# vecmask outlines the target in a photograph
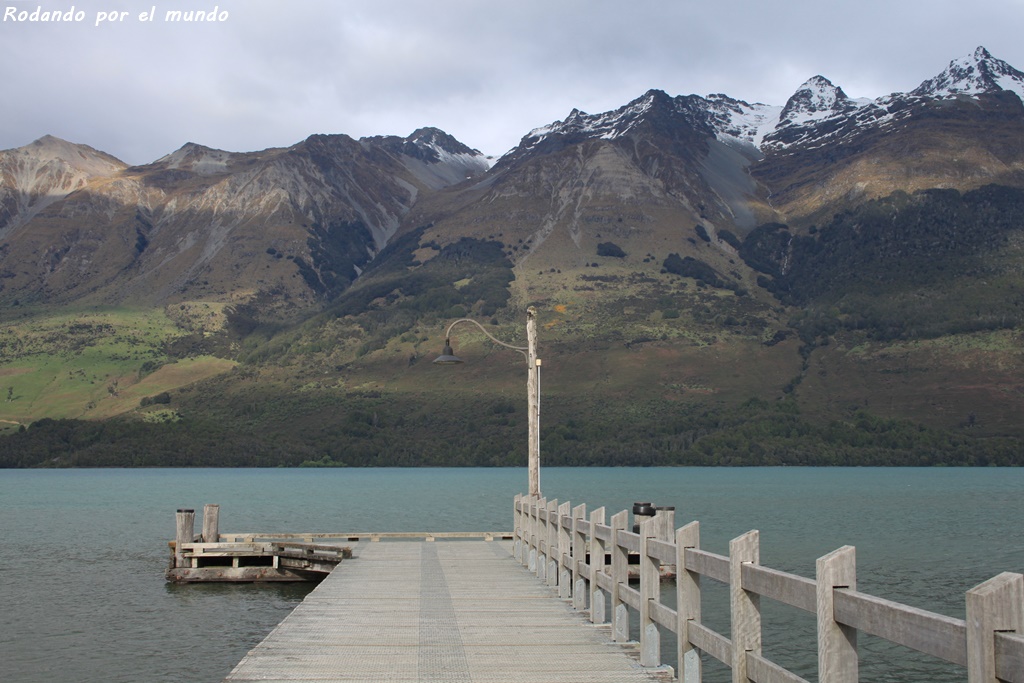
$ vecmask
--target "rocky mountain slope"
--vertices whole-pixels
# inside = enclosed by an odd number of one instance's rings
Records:
[[[526,305],[538,307],[555,428],[545,432],[546,448],[568,463],[581,442],[604,463],[623,457],[707,463],[727,451],[749,465],[751,443],[733,444],[719,430],[755,423],[782,430],[763,462],[818,462],[833,437],[840,441],[829,462],[903,446],[904,463],[926,462],[929,447],[947,453],[960,434],[1021,438],[1021,330],[1024,323],[1024,74],[980,48],[910,92],[855,100],[822,75],[811,77],[782,105],[751,104],[722,94],[673,96],[654,89],[613,111],[591,115],[574,109],[566,118],[532,130],[505,157],[491,160],[439,130],[426,128],[404,137],[313,136],[291,147],[241,154],[188,145],[146,166],[128,167],[95,150],[49,138],[0,154],[0,302],[8,320],[63,306],[118,304],[164,309],[184,331],[160,353],[168,361],[213,352],[238,363],[241,370],[204,383],[199,393],[168,382],[170,413],[187,421],[216,415],[212,429],[261,429],[315,459],[337,464],[346,448],[358,462],[470,462],[509,465],[508,443],[520,440],[507,396],[520,393],[517,363],[464,371],[465,390],[428,367],[447,322],[466,315],[492,323],[501,338],[515,340]],[[111,395],[131,383],[156,387],[129,353]],[[440,397],[460,404],[469,417],[448,417],[421,409]],[[879,413],[950,432],[940,437],[872,419]],[[487,341],[470,333],[457,340],[479,354],[490,353]],[[89,408],[59,414],[92,417],[107,397],[94,391]],[[216,331],[189,320],[198,309],[217,319]],[[888,436],[861,443],[857,423]],[[796,442],[816,433],[815,455]],[[461,453],[455,460],[420,452],[435,449]],[[0,349],[16,348],[16,333]]]
[[[150,164],[131,168],[91,149],[48,138],[2,154],[0,167],[13,169],[4,173],[8,211],[0,260],[4,300],[160,305],[185,299],[258,303],[269,311],[309,308],[346,288],[394,234],[421,191],[432,191],[487,170],[488,160],[438,130],[424,129],[407,138],[376,138],[357,141],[342,135],[315,135],[291,147],[252,153],[232,153],[190,144]]]

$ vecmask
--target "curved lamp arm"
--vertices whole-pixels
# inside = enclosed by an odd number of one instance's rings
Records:
[[[451,331],[457,324],[467,322],[476,325],[490,340],[499,345],[522,353],[529,363],[529,348],[511,345],[496,338],[491,334],[476,320],[469,318],[462,318],[454,321],[450,324],[446,331],[445,340],[445,349],[443,354],[439,359],[433,362],[447,362],[454,363],[461,362],[454,354],[451,348],[450,339]]]
[[[432,363],[445,365],[463,363],[462,359],[455,356],[450,344],[450,334],[455,325],[465,322],[473,323],[493,342],[499,345],[522,353],[527,362],[528,370],[527,376],[528,426],[529,445],[528,453],[529,486],[530,496],[540,499],[540,485],[539,481],[540,459],[539,419],[540,415],[540,372],[541,360],[537,358],[536,309],[532,306],[527,309],[527,347],[517,346],[501,341],[488,332],[479,322],[470,318],[462,318],[454,321],[447,327],[444,352]]]

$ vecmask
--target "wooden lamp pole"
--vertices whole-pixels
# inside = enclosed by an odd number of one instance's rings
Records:
[[[540,373],[541,361],[537,355],[536,309],[531,306],[527,310],[527,347],[521,347],[508,344],[497,339],[492,335],[478,322],[469,318],[458,319],[451,323],[446,332],[445,346],[443,354],[433,361],[436,364],[454,364],[463,363],[462,359],[454,355],[450,342],[451,332],[455,325],[462,323],[473,323],[492,341],[501,346],[515,350],[523,354],[526,359],[528,368],[527,383],[528,413],[528,461],[529,495],[540,498],[539,420],[540,416]]]

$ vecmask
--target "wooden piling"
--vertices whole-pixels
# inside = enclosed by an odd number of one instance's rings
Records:
[[[220,539],[219,532],[219,512],[220,506],[217,504],[207,504],[204,506],[203,519],[203,528],[202,537],[204,543],[218,543]]]
[[[175,567],[185,567],[185,562],[183,552],[184,544],[194,542],[195,514],[194,509],[178,509],[176,515],[176,535],[175,558]]]

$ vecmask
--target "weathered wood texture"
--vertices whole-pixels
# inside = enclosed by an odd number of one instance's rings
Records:
[[[177,516],[177,539],[169,544],[172,554],[169,568],[165,575],[167,580],[178,583],[217,582],[295,582],[320,580],[351,554],[351,548],[341,544],[363,540],[372,542],[418,540],[432,542],[438,539],[492,541],[496,539],[512,540],[513,534],[506,532],[439,532],[347,533],[260,533],[222,534],[217,530],[219,507],[207,505],[205,510],[203,539],[219,537],[221,542],[194,542],[194,511],[179,510]]]
[[[670,670],[641,668],[631,650],[609,642],[608,631],[590,626],[584,616],[556,597],[556,592],[524,570],[510,555],[510,543],[453,542],[360,544],[353,558],[327,577],[272,633],[243,659],[227,677],[226,681],[354,681],[489,683],[528,681],[532,683],[583,682],[591,683],[666,680]]]
[[[577,610],[593,609],[594,595],[610,593],[615,639],[624,639],[617,623],[628,623],[627,604],[641,614],[640,647],[643,664],[657,665],[660,628],[676,634],[680,681],[698,683],[701,679],[700,651],[732,667],[734,682],[799,683],[803,679],[761,656],[761,597],[771,599],[817,615],[818,679],[823,683],[852,683],[858,680],[857,633],[862,631],[967,668],[969,683],[1024,683],[1024,575],[1005,572],[966,593],[967,620],[955,619],[856,591],[855,549],[848,545],[818,560],[815,580],[759,566],[758,532],[752,531],[731,541],[729,558],[699,549],[699,523],[693,522],[672,533],[667,513],[634,516],[642,533],[626,532],[627,511],[613,514],[611,526],[604,525],[604,509],[586,521],[585,506],[577,506],[568,517],[569,503],[563,503],[556,515],[547,514],[543,523],[573,530],[570,553],[559,555],[559,577],[571,577],[572,586],[559,586],[559,595],[570,599]],[[700,584],[704,577],[730,586],[730,638],[701,624]],[[518,495],[514,502],[515,542],[528,555],[531,541],[525,531],[535,514],[539,499]],[[678,611],[660,604],[659,573],[652,568],[671,561],[676,565]],[[640,553],[640,590],[630,588],[626,554]],[[609,567],[604,560],[606,553],[613,559]]]
[[[332,571],[344,558],[351,557],[351,548],[347,546],[329,545],[300,542],[272,541],[239,543],[180,543],[175,541],[172,546],[172,565],[166,572],[167,580],[179,583],[212,582],[246,582],[307,581],[321,578]]]

